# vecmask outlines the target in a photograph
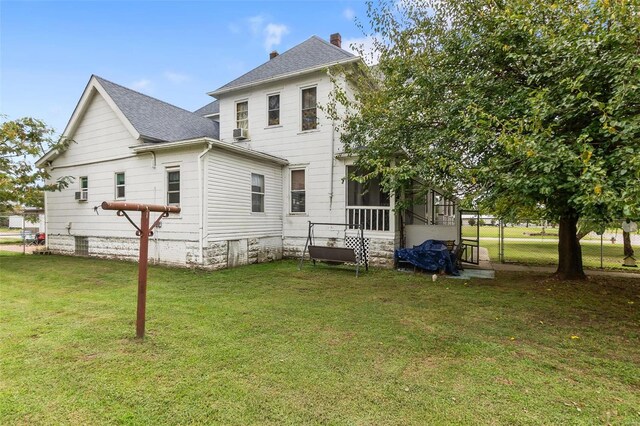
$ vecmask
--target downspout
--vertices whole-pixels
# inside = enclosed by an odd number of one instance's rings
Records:
[[[335,120],[332,120],[332,128],[331,141],[330,164],[330,181],[329,204],[329,210],[332,211],[332,202],[334,193],[333,188],[334,190],[334,185],[333,181],[334,177],[334,164],[335,158],[334,160],[335,144]]]
[[[205,204],[204,200],[205,198],[204,189],[206,185],[204,183],[204,156],[212,149],[212,145],[209,141],[206,148],[198,156],[198,175],[199,197],[199,238],[198,242],[199,250],[199,260],[202,266],[204,266],[204,260],[203,256],[204,250],[203,246],[204,240],[204,212]]]
[[[44,222],[45,244],[45,250],[48,250],[49,239],[48,230],[48,205],[47,207],[48,202],[47,191],[44,191]]]

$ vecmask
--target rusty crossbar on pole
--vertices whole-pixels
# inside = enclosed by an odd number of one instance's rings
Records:
[[[173,206],[156,205],[148,204],[133,203],[121,202],[110,202],[104,201],[101,205],[102,209],[107,210],[135,211],[163,212],[174,213],[180,213],[181,209],[179,207]]]
[[[163,217],[168,217],[169,213],[180,213],[181,209],[175,206],[151,205],[147,204],[120,202],[108,202],[106,201],[101,204],[103,210],[116,210],[119,216],[125,216],[130,223],[137,229],[136,233],[140,238],[139,260],[138,281],[137,316],[136,323],[136,338],[143,338],[145,331],[146,303],[147,275],[148,267],[148,242],[149,236],[153,235],[153,230],[159,223]],[[127,214],[126,211],[141,211],[141,220],[139,228]],[[150,227],[150,212],[158,212],[162,213]]]

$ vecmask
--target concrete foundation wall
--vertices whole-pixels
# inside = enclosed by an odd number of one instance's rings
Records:
[[[209,242],[203,250],[203,262],[199,258],[199,250],[197,241],[167,240],[152,237],[149,241],[149,254],[148,258],[150,263],[187,267],[192,266],[210,269],[221,269],[255,263],[259,263],[282,259],[283,255],[282,244],[282,239],[279,235],[257,238]],[[95,257],[138,261],[139,238],[130,238],[91,236],[84,237],[87,242],[89,256]],[[48,236],[48,246],[51,251],[59,254],[76,255],[76,238],[72,235],[53,234]]]

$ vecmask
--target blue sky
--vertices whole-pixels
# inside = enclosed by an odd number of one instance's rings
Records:
[[[30,116],[42,119],[57,131],[62,132],[92,73],[186,109],[194,110],[213,100],[206,94],[267,60],[270,50],[282,52],[315,34],[327,40],[332,32],[341,32],[344,47],[353,42],[367,42],[353,19],[366,20],[364,1],[343,0],[323,1],[95,1],[60,2],[56,1],[0,1],[0,113],[11,119]]]

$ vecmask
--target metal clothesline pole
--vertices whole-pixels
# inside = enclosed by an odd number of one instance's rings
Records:
[[[123,216],[137,229],[136,235],[140,237],[138,275],[138,290],[137,305],[136,328],[136,337],[142,339],[145,333],[146,303],[146,298],[148,267],[148,246],[149,236],[153,236],[153,230],[160,222],[164,217],[168,217],[169,213],[179,213],[181,209],[175,206],[168,206],[121,202],[108,202],[106,201],[101,204],[102,209],[107,210],[116,210],[118,216]],[[141,221],[139,227],[133,222],[126,212],[129,211],[141,211]],[[150,212],[160,212],[161,214],[150,227],[150,220]]]

